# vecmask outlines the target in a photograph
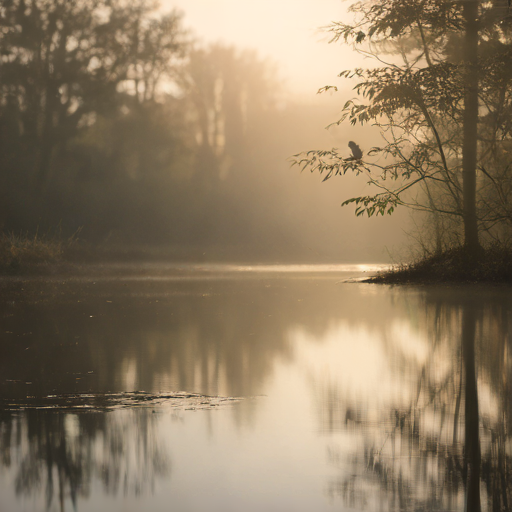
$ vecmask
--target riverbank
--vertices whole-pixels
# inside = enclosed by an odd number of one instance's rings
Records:
[[[462,248],[451,249],[442,253],[425,257],[411,263],[397,265],[388,270],[366,280],[365,282],[380,284],[435,284],[444,283],[448,284],[471,283],[506,284],[512,283],[512,250],[508,248],[492,246],[481,250],[477,256],[469,257],[466,251]]]
[[[75,235],[66,239],[58,234],[52,235],[38,235],[30,236],[22,234],[2,233],[0,237],[0,276],[22,276],[68,275],[81,274],[92,265],[98,268],[111,263],[124,263],[162,261],[188,261],[201,262],[206,258],[203,251],[193,247],[167,247],[163,248],[122,245],[109,243],[101,244],[92,244],[80,239]]]
[[[41,235],[37,234],[30,236],[24,234],[0,233],[0,275],[41,274],[52,273],[54,269],[59,271],[65,267],[71,267],[72,255],[77,240],[75,236],[65,239],[57,234],[51,235]]]
[[[141,264],[183,262],[199,264],[232,263],[234,254],[236,262],[243,262],[244,258],[236,258],[236,250],[232,251],[228,248],[211,250],[207,253],[196,247],[152,247],[104,245],[100,246],[93,246],[78,239],[76,235],[66,239],[59,236],[42,236],[36,235],[30,238],[22,235],[2,234],[0,238],[0,276],[21,276],[78,275],[86,273],[92,264],[96,272],[105,265],[105,272],[115,273],[111,264]],[[393,266],[389,269],[375,274],[363,282],[378,284],[449,284],[472,283],[507,284],[512,283],[512,249],[495,246],[485,248],[475,257],[469,258],[463,248],[451,249],[442,253],[424,257],[410,263],[405,263]],[[274,264],[277,262],[263,259],[258,264]],[[376,272],[373,268],[364,272]],[[226,251],[231,254],[231,258],[227,257]],[[292,262],[301,266],[301,262]]]
[[[341,258],[334,264],[331,259],[319,257],[309,262],[298,256],[292,259],[276,253],[249,254],[245,246],[211,245],[206,247],[201,245],[182,245],[170,244],[157,246],[153,245],[117,243],[107,242],[95,244],[73,237],[68,239],[58,236],[34,236],[6,234],[0,234],[0,276],[27,277],[64,276],[85,275],[94,267],[94,272],[117,274],[136,268],[136,273],[146,269],[164,268],[170,264],[174,269],[184,265],[189,269],[195,265],[214,273],[221,267],[224,271],[229,268],[245,271],[253,267],[273,273],[288,272],[293,268],[301,272],[323,272],[332,271],[339,272],[342,267],[348,267],[346,271],[373,274],[390,265],[386,263],[362,262],[355,263],[351,260]]]

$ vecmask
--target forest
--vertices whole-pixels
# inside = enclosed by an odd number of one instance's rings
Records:
[[[276,66],[253,51],[220,44],[204,44],[186,28],[183,12],[162,12],[148,1],[98,0],[4,0],[0,13],[0,224],[3,246],[9,246],[11,262],[14,246],[28,239],[79,240],[82,254],[85,247],[128,253],[162,251],[176,258],[289,259],[343,259],[344,236],[331,212],[339,212],[339,201],[335,193],[289,171],[288,157],[323,133],[325,111],[294,103],[281,84]],[[317,207],[319,193],[331,194],[332,211]],[[365,236],[370,239],[381,229],[377,226]],[[366,242],[355,234],[364,251]]]
[[[176,259],[275,261],[385,261],[387,251],[403,241],[403,231],[412,232],[412,244],[428,257],[463,246],[475,255],[481,247],[510,247],[511,141],[511,14],[507,0],[477,3],[379,1],[352,6],[353,23],[335,22],[327,28],[333,44],[350,45],[367,60],[366,67],[338,72],[344,85],[320,87],[320,92],[337,91],[329,102],[307,104],[296,100],[280,78],[279,65],[253,51],[223,44],[206,44],[186,27],[186,13],[159,10],[151,1],[98,0],[8,0],[0,10],[0,220],[3,265],[17,264],[16,244],[45,239],[66,240],[81,252],[122,254],[165,254]],[[354,206],[357,217],[393,214],[393,220],[356,221],[340,204]],[[290,170],[290,163],[321,174],[320,178]],[[361,156],[351,157],[346,143],[355,144]],[[414,211],[412,226],[405,221],[407,209]],[[330,178],[344,176],[337,186]]]

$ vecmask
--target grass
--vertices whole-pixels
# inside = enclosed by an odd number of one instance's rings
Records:
[[[51,235],[41,236],[38,234],[31,236],[23,234],[7,233],[0,233],[0,274],[11,274],[29,273],[35,271],[43,271],[49,269],[53,266],[64,263],[67,255],[71,252],[76,240],[76,234],[67,239],[63,239],[60,235],[49,236]]]
[[[398,265],[390,270],[367,280],[367,282],[387,284],[397,284],[416,283],[420,284],[439,283],[512,283],[512,249],[501,246],[491,246],[483,249],[476,255],[470,256],[463,247],[453,248],[439,254],[426,256],[412,263]]]
[[[405,284],[409,283],[424,284],[444,283],[448,284],[467,283],[512,283],[512,248],[496,245],[484,248],[476,255],[470,257],[463,247],[453,248],[439,254],[425,256],[411,263],[398,265],[387,271],[366,280],[365,282],[387,284]],[[60,271],[78,270],[77,263],[90,260],[94,261],[111,259],[113,255],[106,251],[91,250],[89,246],[77,243],[78,232],[65,240],[60,234],[41,236],[37,234],[30,236],[26,234],[0,233],[0,275],[45,274]]]

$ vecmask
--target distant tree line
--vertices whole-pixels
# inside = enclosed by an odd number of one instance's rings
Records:
[[[199,47],[184,28],[180,12],[160,13],[145,0],[4,0],[0,7],[0,229],[6,232],[37,232],[59,227],[66,235],[82,228],[81,236],[95,242],[169,244],[177,246],[239,243],[254,234],[250,228],[258,223],[269,238],[280,236],[260,204],[260,218],[249,219],[248,203],[257,205],[255,193],[268,169],[268,155],[273,151],[268,126],[278,128],[277,82],[272,66],[253,53],[219,45]]]

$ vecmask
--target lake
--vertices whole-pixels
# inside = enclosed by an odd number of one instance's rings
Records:
[[[511,346],[512,295],[510,287],[462,286],[384,286],[359,282],[380,266],[190,265],[145,264],[91,268],[76,277],[3,278],[0,302],[0,511],[243,511],[463,511],[465,498],[483,510],[506,510],[512,502],[511,415],[510,401],[512,381]]]

